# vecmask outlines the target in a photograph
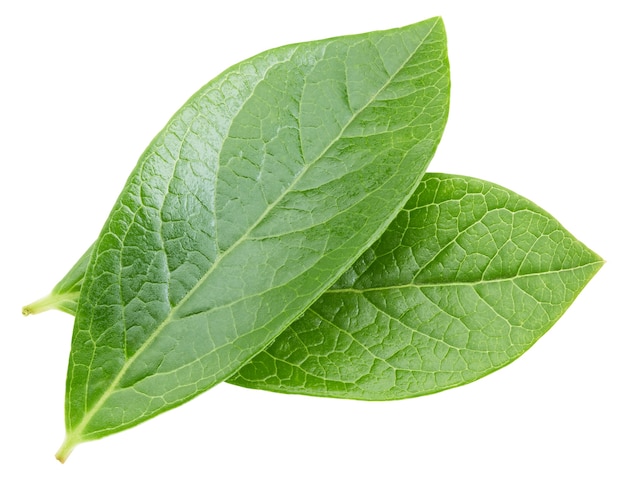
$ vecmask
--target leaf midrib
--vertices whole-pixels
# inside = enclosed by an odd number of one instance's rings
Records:
[[[474,281],[454,281],[435,283],[417,283],[413,282],[400,285],[374,286],[366,288],[347,288],[329,289],[324,294],[356,293],[360,294],[368,292],[412,288],[414,289],[440,287],[467,286],[473,287],[477,285],[516,281],[522,279],[553,274],[559,274],[576,271],[592,266],[603,266],[603,261],[594,261],[579,266],[541,272],[536,272],[521,274],[498,278],[482,279]]]

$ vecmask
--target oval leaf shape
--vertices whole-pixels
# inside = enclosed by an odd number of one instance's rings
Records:
[[[372,400],[403,399],[437,392],[471,382],[509,364],[532,346],[561,316],[603,263],[602,259],[577,240],[551,216],[528,200],[502,187],[474,178],[440,174],[426,174],[414,196],[378,241],[360,257],[348,272],[267,348],[238,371],[228,382],[250,388],[318,396]]]
[[[268,344],[329,287],[384,230],[414,191],[442,135],[449,104],[449,73],[442,19],[436,18],[403,28],[287,46],[262,53],[225,71],[199,91],[178,112],[142,155],[94,246],[80,294],[70,356],[66,396],[66,439],[57,456],[63,461],[77,443],[105,436],[135,425],[184,402],[224,380]]]

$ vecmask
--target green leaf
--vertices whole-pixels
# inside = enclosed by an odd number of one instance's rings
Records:
[[[531,347],[560,317],[603,263],[601,258],[578,241],[551,216],[531,202],[508,190],[482,180],[442,174],[426,174],[413,197],[379,240],[318,300],[271,345],[242,368],[228,382],[247,387],[288,393],[370,400],[400,399],[437,392],[474,381],[510,363]]]
[[[66,440],[56,456],[63,461],[76,444],[120,431],[179,405],[227,378],[269,343],[329,287],[384,230],[414,191],[442,135],[448,110],[449,82],[445,33],[441,19],[436,18],[403,28],[282,47],[259,55],[230,68],[199,91],[178,112],[142,155],[94,246],[80,294],[70,356],[66,396]]]

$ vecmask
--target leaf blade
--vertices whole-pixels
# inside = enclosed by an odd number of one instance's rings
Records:
[[[66,406],[67,444],[93,439],[125,429],[179,404],[223,380],[274,337],[313,300],[377,237],[417,184],[439,141],[447,113],[449,84],[444,31],[439,18],[404,28],[279,48],[246,61],[224,73],[193,97],[177,114],[140,159],[94,248],[79,301],[69,366]],[[341,104],[347,93],[367,91],[360,85],[356,91],[340,78],[348,70],[349,50],[356,44],[388,45],[391,38],[401,38],[407,58],[396,61],[398,71],[370,89],[369,104]],[[322,65],[323,80],[338,76],[325,90],[332,104],[352,112],[352,116],[323,112],[310,100],[318,98],[316,71]],[[423,109],[418,113],[396,100],[398,91]],[[342,189],[347,182],[368,182],[346,194]],[[268,123],[262,115],[269,105],[274,111]],[[323,135],[312,128],[326,121]],[[393,127],[388,120],[391,111],[398,115]],[[295,120],[309,124],[312,131],[300,128]],[[343,85],[345,90],[338,94],[332,90]],[[331,169],[340,167],[340,179]],[[342,53],[342,66],[335,62]]]

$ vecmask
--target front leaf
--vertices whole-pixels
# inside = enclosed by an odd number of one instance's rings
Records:
[[[76,444],[123,430],[184,402],[224,380],[269,343],[331,285],[384,230],[414,191],[441,137],[448,111],[449,81],[445,34],[441,20],[437,18],[403,28],[289,46],[271,50],[234,66],[206,85],[183,106],[141,157],[94,246],[78,302],[67,380],[66,411],[67,438],[57,456],[63,461]]]
[[[379,240],[359,258],[346,274],[263,352],[256,356],[228,381],[242,386],[288,393],[370,400],[400,399],[432,393],[471,382],[510,363],[532,346],[560,317],[603,263],[601,258],[568,233],[555,219],[528,200],[499,186],[472,178],[439,174],[426,174],[413,197]]]

